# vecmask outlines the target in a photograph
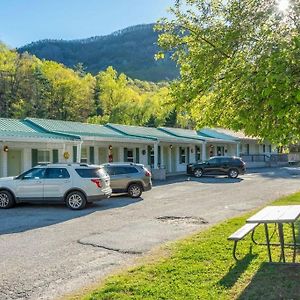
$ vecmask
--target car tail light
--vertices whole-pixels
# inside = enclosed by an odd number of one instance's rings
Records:
[[[98,188],[101,188],[102,186],[101,180],[99,179],[91,179],[92,182],[96,184]]]
[[[149,170],[145,169],[145,176],[150,177],[151,177],[151,172]]]

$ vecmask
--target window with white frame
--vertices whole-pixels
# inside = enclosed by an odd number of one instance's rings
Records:
[[[88,155],[87,148],[82,148],[81,151],[81,163],[88,163]]]
[[[37,153],[37,157],[38,163],[43,163],[50,162],[50,150],[38,150]]]
[[[180,147],[179,150],[179,163],[182,164],[186,163],[187,159],[187,149],[184,147]]]

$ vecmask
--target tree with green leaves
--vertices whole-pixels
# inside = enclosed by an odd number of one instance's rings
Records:
[[[16,76],[18,64],[18,57],[15,52],[9,50],[4,44],[0,43],[0,112],[1,116],[6,117],[12,117],[12,106],[15,102],[16,86]]]
[[[75,71],[55,62],[43,61],[27,53],[20,54],[13,50],[9,49],[0,43],[0,117],[13,117],[17,118],[34,117],[79,121],[86,121],[87,118],[94,113],[93,90],[94,92],[95,78],[90,74],[79,74]]]
[[[49,115],[50,118],[55,118],[63,120],[84,121],[90,116],[94,108],[93,95],[93,91],[95,83],[95,79],[91,74],[87,74],[82,77],[80,76],[74,71],[58,63],[49,61],[45,61],[42,66],[42,70],[51,84],[52,88],[50,97],[48,101]]]
[[[174,18],[168,19],[162,19],[155,28],[160,31],[159,42],[164,51],[173,51],[173,57],[180,66],[181,79],[172,84],[172,94],[178,105],[185,108],[198,127],[205,126],[222,126],[237,130],[242,129],[249,135],[259,136],[279,144],[284,144],[300,140],[300,0],[294,0],[230,0],[177,0],[175,5],[171,10]],[[159,52],[158,57],[164,55]]]
[[[171,101],[168,87],[165,85],[159,86],[153,83],[132,80],[122,73],[120,74],[110,66],[106,70],[101,72],[96,76],[95,97],[95,104],[98,115],[89,117],[88,122],[104,124],[108,122],[113,123],[117,123],[131,125],[153,125],[158,126],[163,125],[166,118],[168,116],[173,105]]]

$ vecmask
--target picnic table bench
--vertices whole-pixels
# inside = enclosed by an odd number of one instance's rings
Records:
[[[234,241],[233,254],[234,259],[237,261],[238,261],[236,254],[237,243],[241,240],[251,232],[252,232],[252,241],[253,239],[254,230],[258,225],[258,223],[253,223],[249,224],[246,224],[244,225],[231,235],[228,238],[228,240],[230,240]]]

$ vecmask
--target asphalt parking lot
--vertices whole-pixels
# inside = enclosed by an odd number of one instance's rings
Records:
[[[228,218],[256,208],[275,198],[300,190],[300,173],[285,168],[257,170],[235,179],[221,177],[189,178],[184,176],[173,178],[164,183],[159,183],[149,192],[143,194],[143,198],[135,200],[122,196],[115,197],[92,205],[82,211],[72,211],[61,205],[38,205],[24,204],[9,210],[0,210],[0,299],[53,299],[98,281],[118,268],[129,265],[137,258],[163,243],[177,239]]]

